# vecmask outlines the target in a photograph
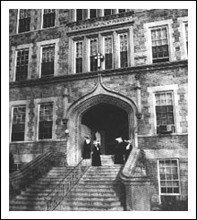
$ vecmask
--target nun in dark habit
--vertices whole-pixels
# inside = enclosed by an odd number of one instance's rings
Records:
[[[91,143],[90,138],[86,136],[84,142],[82,152],[82,158],[85,159],[90,159],[91,147]]]
[[[115,139],[116,141],[115,150],[115,154],[114,163],[117,164],[124,164],[124,160],[123,156],[125,151],[125,143],[122,138],[123,137],[119,137]]]
[[[100,150],[100,142],[98,140],[96,141],[93,142],[92,159],[92,166],[101,166]]]

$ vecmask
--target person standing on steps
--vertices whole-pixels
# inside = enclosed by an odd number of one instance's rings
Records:
[[[82,150],[82,158],[85,159],[90,159],[91,149],[91,141],[89,137],[87,136],[85,136],[85,138]]]
[[[132,140],[124,140],[125,144],[126,142],[127,144],[125,148],[125,164],[129,156],[131,151],[132,151],[133,147],[132,144]]]
[[[92,166],[101,166],[100,150],[100,142],[97,140],[93,142],[92,158]]]
[[[114,140],[116,140],[115,149],[114,163],[117,164],[123,164],[124,162],[123,153],[124,155],[125,147],[125,143],[123,139],[121,138],[123,137],[119,137]]]

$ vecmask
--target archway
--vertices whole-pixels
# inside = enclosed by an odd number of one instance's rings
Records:
[[[64,119],[68,120],[67,127],[69,131],[69,138],[67,144],[67,161],[69,165],[76,165],[81,159],[81,150],[84,140],[84,132],[92,133],[92,130],[90,120],[91,117],[90,114],[95,114],[102,109],[107,115],[112,111],[113,113],[113,118],[115,121],[115,117],[121,115],[121,119],[126,125],[125,130],[124,134],[125,138],[134,139],[134,147],[137,147],[137,122],[136,115],[138,114],[138,110],[135,102],[131,99],[120,93],[113,91],[109,89],[103,84],[102,79],[100,74],[98,80],[98,81],[95,87],[87,94],[83,96],[70,105],[69,108],[65,108]],[[107,138],[111,140],[117,135],[122,135],[119,130],[114,129],[111,135],[112,136]],[[109,132],[110,123],[113,123],[112,120],[105,124],[108,128],[102,129]],[[68,104],[67,95],[65,95],[65,107]],[[105,147],[104,151],[108,151],[110,154],[110,147]],[[93,122],[96,116],[92,116],[92,120]],[[95,127],[100,128],[97,122]],[[117,120],[116,125],[119,124]]]
[[[93,106],[86,111],[81,114],[81,124],[83,129],[85,128],[84,127],[90,131],[91,138],[92,140],[96,139],[100,139],[101,147],[101,154],[114,154],[114,148],[115,138],[119,136],[121,136],[125,139],[129,138],[128,114],[127,112],[120,108],[114,105],[107,103],[100,103],[98,104]]]

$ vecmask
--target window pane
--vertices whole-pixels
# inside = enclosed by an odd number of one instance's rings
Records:
[[[51,27],[55,26],[55,9],[44,9],[43,20],[43,28]]]
[[[31,10],[29,9],[20,9],[19,14],[19,27],[18,32],[20,33],[25,32],[30,30],[30,22]]]
[[[128,65],[128,59],[127,55],[128,45],[128,36],[126,32],[125,34],[123,34],[119,35],[120,43],[120,67],[127,67]]]
[[[18,107],[14,107],[13,111],[13,115],[12,130],[12,136],[11,140],[14,141],[22,141],[24,140],[25,124],[26,108],[25,106],[16,106]]]
[[[171,194],[175,193],[179,193],[179,186],[178,171],[178,167],[177,160],[173,160],[170,159],[166,160],[160,160],[159,163],[159,174],[160,181],[161,193],[165,194],[166,193]],[[176,174],[176,179],[174,178],[175,176]]]
[[[77,9],[76,13],[77,11],[77,21],[81,21],[82,19],[82,12],[83,14],[82,9]]]
[[[105,46],[104,44],[105,48],[105,69],[111,69],[112,67],[112,37],[110,36],[106,37],[105,38]]]
[[[163,28],[160,28],[152,30],[151,31],[152,49],[153,63],[168,61],[169,61],[168,43],[167,34],[167,30],[164,26]]]
[[[90,9],[90,18],[96,18],[97,14],[96,16],[96,9]]]
[[[53,114],[53,104],[51,103],[42,103],[44,104],[40,104],[40,108],[39,121],[39,139],[48,139],[52,138],[52,130]]]
[[[98,50],[98,42],[96,38],[95,39],[91,39],[90,42],[90,71],[96,71],[97,69],[97,59],[95,59],[96,54],[97,56]]]
[[[43,47],[42,52],[42,67],[41,72],[42,76],[44,76],[53,75],[54,73],[54,62],[55,50],[55,46],[50,46],[46,47]]]
[[[28,65],[29,51],[30,50],[27,49],[23,50],[17,51],[17,55],[16,70],[16,81],[19,81],[26,80],[28,75]]]
[[[104,9],[104,16],[111,15],[112,13],[112,9]]]

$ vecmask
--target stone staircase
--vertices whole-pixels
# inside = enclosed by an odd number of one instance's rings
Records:
[[[79,182],[71,191],[60,204],[55,210],[58,211],[124,211],[124,191],[121,184],[117,178],[117,176],[121,168],[121,165],[114,165],[111,155],[102,155],[101,157],[102,167],[90,167],[83,177],[81,178]]]
[[[91,165],[84,175],[79,181],[71,190],[61,203],[56,207],[55,211],[124,211],[124,191],[121,184],[117,178],[117,176],[122,166],[113,163],[113,156],[109,155],[101,155],[102,166],[98,167],[92,167]],[[15,200],[10,201],[10,211],[41,211],[45,210],[46,206],[45,199],[47,196],[54,188],[61,179],[73,169],[73,167],[53,167],[47,174],[30,185],[27,189],[17,196]],[[92,160],[87,160],[83,163],[86,165],[90,165]]]
[[[24,191],[19,195],[17,196],[15,200],[10,201],[10,211],[41,211],[45,209],[45,205],[44,200],[45,198],[52,190],[61,179],[73,169],[72,165],[71,167],[54,167],[44,176],[33,183]]]

